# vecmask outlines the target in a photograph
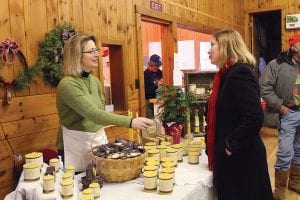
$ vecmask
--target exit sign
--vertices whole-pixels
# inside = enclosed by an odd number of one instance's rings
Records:
[[[162,4],[154,1],[150,1],[150,8],[154,10],[161,11],[162,11]]]

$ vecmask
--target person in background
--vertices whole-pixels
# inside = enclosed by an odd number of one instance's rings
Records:
[[[156,97],[156,92],[155,92],[158,87],[163,84],[162,73],[163,72],[159,69],[162,64],[161,57],[156,54],[152,54],[149,60],[147,68],[144,72],[145,95],[146,101],[145,100],[146,106],[146,115],[149,119],[154,117],[154,106],[152,102],[151,104],[148,100]]]
[[[58,114],[61,127],[58,134],[57,141],[57,146],[59,154],[63,157],[66,165],[75,165],[77,171],[84,171],[88,163],[90,162],[88,152],[92,142],[98,145],[108,142],[106,135],[102,128],[107,125],[115,125],[124,127],[128,127],[136,129],[145,129],[152,125],[152,120],[143,117],[133,118],[116,114],[105,112],[104,108],[105,104],[101,83],[98,78],[92,75],[92,71],[98,67],[99,57],[99,50],[95,44],[96,40],[95,37],[83,34],[78,34],[71,37],[64,46],[63,61],[64,78],[59,83],[57,87],[56,105],[58,110]]]
[[[277,160],[275,164],[275,181],[274,200],[280,200],[285,199],[287,191],[287,184],[289,189],[294,191],[300,194],[300,114],[299,110],[300,102],[300,72],[299,68],[300,58],[300,32],[290,37],[288,41],[290,47],[288,51],[280,53],[278,57],[270,62],[266,67],[266,68],[260,79],[260,86],[262,98],[266,101],[265,120],[265,125],[278,127],[279,139],[279,144],[277,154]]]
[[[255,59],[246,46],[240,34],[235,30],[228,29],[226,30],[221,30],[213,34],[209,56],[211,63],[216,65],[219,69],[214,78],[213,83],[212,93],[209,100],[208,111],[207,146],[209,169],[214,171],[214,182],[217,188],[218,200],[273,200],[272,191],[268,171],[265,146],[259,134],[260,129],[263,123],[263,113],[260,101],[259,83],[254,74]]]

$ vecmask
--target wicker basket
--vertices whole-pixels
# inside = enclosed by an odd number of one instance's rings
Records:
[[[144,156],[143,154],[139,156],[133,158],[121,159],[111,159],[99,157],[95,155],[92,153],[93,145],[92,143],[91,145],[91,149],[90,153],[91,159],[96,165],[97,173],[98,173],[103,177],[106,182],[122,182],[130,180],[135,178],[139,176],[142,171],[142,169],[144,165]],[[104,129],[106,128],[108,127],[104,127]]]
[[[97,172],[103,177],[106,182],[122,182],[130,180],[135,178],[139,176],[141,172],[144,165],[144,155],[139,156],[137,157],[125,159],[109,159],[103,158],[93,155],[92,156],[92,161],[97,164],[96,165]]]

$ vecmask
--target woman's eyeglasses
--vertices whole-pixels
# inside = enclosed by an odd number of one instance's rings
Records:
[[[87,51],[83,51],[82,53],[86,53],[93,54],[94,55],[99,54],[99,50],[101,49],[96,48],[94,49],[92,49]]]

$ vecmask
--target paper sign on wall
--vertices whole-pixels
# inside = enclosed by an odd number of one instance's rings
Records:
[[[289,15],[286,15],[286,29],[293,29],[300,28],[300,14],[293,14]]]

